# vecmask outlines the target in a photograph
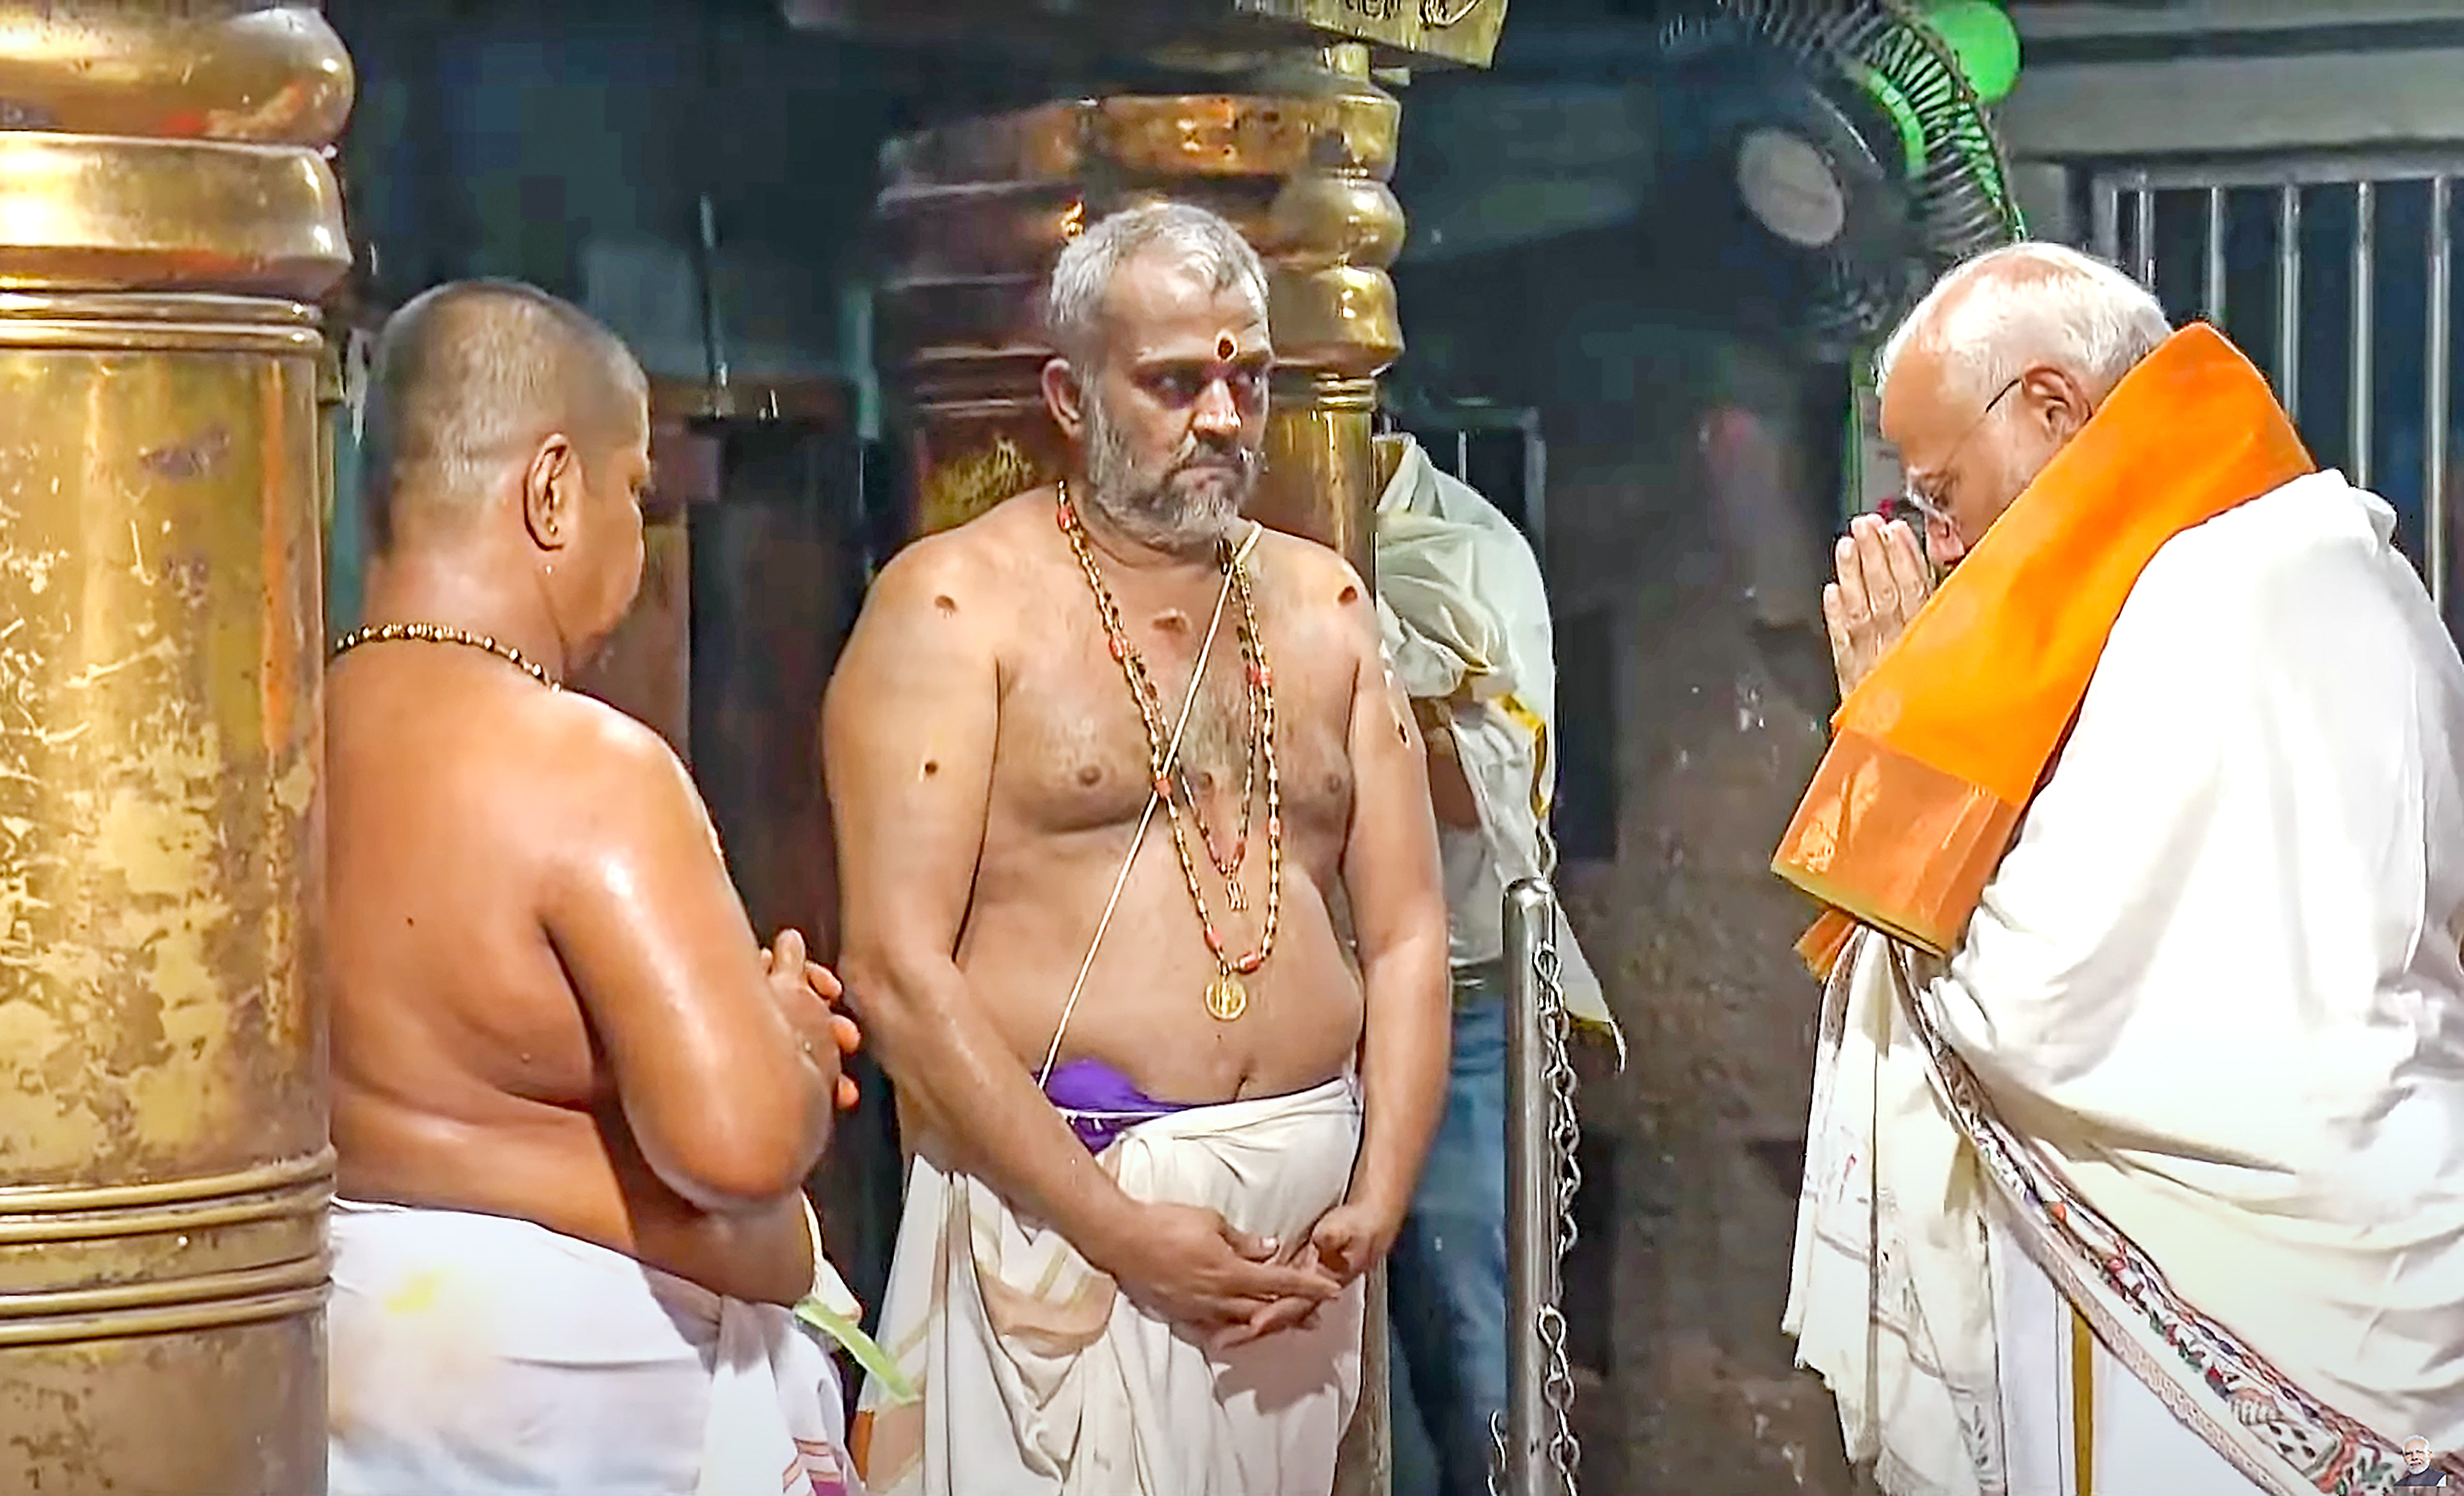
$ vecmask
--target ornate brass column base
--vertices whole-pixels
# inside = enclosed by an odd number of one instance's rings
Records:
[[[308,1496],[324,1488],[323,1210],[330,1192],[321,1027],[307,984],[320,726],[319,331],[313,299],[347,264],[336,185],[320,154],[350,106],[349,61],[314,8],[225,0],[151,7],[63,1],[0,17],[0,80],[20,132],[0,134],[0,1490],[80,1496]]]
[[[18,1491],[197,1493],[230,1490],[309,1493],[324,1489],[325,1360],[321,1320],[326,1276],[323,1214],[330,1193],[333,1155],[321,1152],[274,1165],[152,1185],[11,1190],[0,1210],[0,1426],[10,1441],[0,1473]]]

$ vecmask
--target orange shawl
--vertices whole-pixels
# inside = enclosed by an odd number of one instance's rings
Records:
[[[2079,706],[2112,626],[2145,565],[2172,537],[2313,471],[2315,465],[2261,376],[2219,333],[2197,322],[2182,329],[2124,378],[2089,422],[1999,518],[1835,715],[1835,738],[1774,858],[1773,870],[1829,906],[1798,950],[1826,975],[1858,922],[1943,956],[1957,942]]]

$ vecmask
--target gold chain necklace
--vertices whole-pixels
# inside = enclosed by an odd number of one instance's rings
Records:
[[[1228,867],[1217,852],[1186,774],[1174,753],[1160,698],[1141,653],[1129,638],[1118,605],[1103,578],[1065,481],[1056,490],[1057,517],[1094,596],[1111,657],[1121,666],[1148,740],[1152,789],[1166,810],[1175,849],[1217,974],[1204,998],[1209,1014],[1221,1022],[1235,1022],[1246,1011],[1247,992],[1243,978],[1255,975],[1271,954],[1280,925],[1283,845],[1272,674],[1256,620],[1254,596],[1246,563],[1227,543],[1219,547],[1219,565],[1226,572],[1242,608],[1237,627],[1243,662],[1250,729],[1248,749],[1251,766],[1264,762],[1268,886],[1262,938],[1255,952],[1233,957],[1213,920],[1190,847],[1181,801],[1207,845],[1208,859],[1224,881],[1236,910],[1243,906],[1231,891],[1245,847],[1253,777],[1245,776],[1243,831]]]
[[[355,629],[343,636],[331,650],[334,659],[363,645],[407,640],[456,645],[481,650],[512,664],[553,692],[561,688],[545,670],[511,646],[503,644],[492,637],[447,626],[423,623],[392,623]]]

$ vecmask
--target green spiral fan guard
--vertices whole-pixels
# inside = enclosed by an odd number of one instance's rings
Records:
[[[1983,6],[1938,7],[1925,18],[1914,17],[1900,0],[1881,0],[1908,22],[1887,46],[1923,48],[1935,55],[1927,65],[1912,69],[1860,66],[1852,75],[1898,124],[1911,176],[1937,168],[1927,142],[1945,141],[1978,195],[1990,202],[2001,223],[1978,250],[2026,237],[2024,217],[2009,189],[2001,147],[1983,112],[1979,83],[1996,99],[2007,91],[2018,71],[2015,42],[1999,13],[1973,29],[1941,24],[1950,20],[1969,21]],[[1878,393],[1874,349],[1859,348],[1851,355],[1847,442],[1843,450],[1843,509],[1850,515],[1872,508],[1876,495],[1863,495],[1865,411]],[[1904,93],[1896,79],[1913,74],[1928,79],[1937,107],[1929,110]],[[1952,108],[1937,106],[1945,91],[1954,96]],[[1928,135],[1927,118],[1947,122]],[[1956,42],[1971,37],[1975,45],[1964,51]]]
[[[1858,23],[1865,48],[1843,54],[1844,72],[1888,113],[1899,129],[1909,175],[1923,182],[1939,175],[1946,180],[1922,193],[1930,200],[1938,194],[1945,209],[1942,227],[1958,239],[1977,241],[1977,251],[2024,237],[2024,220],[2009,189],[2004,156],[1971,76],[1969,58],[1963,57],[1933,16],[1898,0],[1873,0],[1839,18]],[[1982,8],[1943,8],[1947,14]],[[1781,9],[1780,5],[1756,5],[1755,9]]]
[[[1969,0],[1921,6],[1905,0],[1682,0],[1662,31],[1663,53],[1678,64],[1707,65],[1732,79],[1727,114],[1750,109],[1732,95],[1758,89],[1770,95],[1774,121],[1794,106],[1798,120],[1812,107],[1834,111],[1853,139],[1815,142],[1838,165],[1857,166],[1846,156],[1869,157],[1860,169],[1880,179],[1868,183],[1846,171],[1857,228],[1825,251],[1800,325],[1815,345],[1838,355],[1872,343],[1906,309],[1933,275],[1966,257],[2025,235],[2024,223],[2010,190],[2004,152],[1969,69],[1972,64],[1993,92],[2006,90],[2016,65],[2007,22],[1995,8]],[[1795,96],[1820,99],[1818,107],[1796,104]]]
[[[2025,223],[2010,189],[2005,153],[1985,110],[2009,90],[2019,69],[2015,32],[1998,7],[1980,0],[1682,0],[1661,36],[1670,58],[1727,61],[1735,77],[1771,92],[1819,95],[1848,126],[1854,140],[1834,135],[1827,143],[1837,160],[1869,153],[1874,181],[1844,170],[1843,183],[1868,199],[1861,229],[1822,253],[1799,327],[1818,352],[1846,361],[1850,390],[1843,459],[1842,517],[1871,508],[1878,495],[1861,493],[1868,416],[1875,400],[1874,346],[1936,275],[1968,257],[2026,236]],[[1822,113],[1772,97],[1771,117],[1808,119]]]

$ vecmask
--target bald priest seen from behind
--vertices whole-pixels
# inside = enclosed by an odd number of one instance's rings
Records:
[[[835,1289],[801,1184],[823,1150],[856,1030],[830,1008],[838,988],[791,930],[762,949],[728,879],[706,810],[675,757],[648,728],[561,685],[627,610],[643,570],[640,497],[649,476],[645,377],[619,341],[575,308],[521,284],[462,282],[424,294],[388,321],[375,359],[368,416],[369,625],[342,640],[327,684],[327,951],[340,1190],[334,1220],[330,1478],[336,1496],[625,1491],[710,1495],[847,1492],[840,1386],[832,1362],[784,1307]]]

